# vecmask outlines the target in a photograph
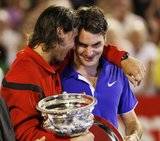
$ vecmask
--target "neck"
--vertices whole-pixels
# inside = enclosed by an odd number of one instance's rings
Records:
[[[89,81],[95,89],[97,81],[98,75],[98,65],[97,65],[90,67],[86,67],[82,65],[79,65],[75,63],[74,66],[74,67],[78,73],[79,73],[84,76],[88,81],[89,79]]]
[[[87,77],[96,77],[97,75],[97,71],[98,73],[97,69],[93,68],[87,68],[83,66],[78,66],[80,67],[76,68],[77,72],[78,72],[84,76]]]
[[[52,51],[47,52],[49,51],[44,52],[46,51],[43,51],[43,45],[40,44],[40,45],[35,46],[35,48],[33,50],[41,56],[46,62],[50,63],[51,61],[51,53],[50,52]]]

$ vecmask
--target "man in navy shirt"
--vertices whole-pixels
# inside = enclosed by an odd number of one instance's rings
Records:
[[[76,41],[76,45],[74,59],[73,64],[65,68],[64,72],[62,74],[62,84],[63,90],[70,93],[74,92],[79,93],[84,92],[88,95],[92,95],[92,96],[96,97],[98,102],[93,112],[96,115],[98,115],[106,119],[111,122],[114,126],[118,127],[118,115],[120,115],[125,126],[126,136],[124,137],[125,141],[136,141],[140,140],[142,133],[142,129],[139,121],[133,109],[137,106],[137,101],[130,88],[128,80],[121,69],[107,61],[102,58],[102,53],[105,45],[105,41],[107,28],[107,22],[101,10],[96,7],[89,7],[87,8],[85,7],[78,10],[78,14],[80,18],[80,22],[78,38],[77,36]]]

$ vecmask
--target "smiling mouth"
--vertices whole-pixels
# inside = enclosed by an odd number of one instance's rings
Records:
[[[86,58],[85,56],[84,60],[89,62],[93,61],[93,57],[91,57],[87,58],[89,57]]]

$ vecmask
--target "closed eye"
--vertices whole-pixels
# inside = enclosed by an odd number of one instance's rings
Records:
[[[97,48],[101,46],[101,42],[98,42],[92,45],[94,48]]]

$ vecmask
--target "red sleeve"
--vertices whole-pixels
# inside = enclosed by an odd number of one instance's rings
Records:
[[[39,101],[39,97],[37,93],[29,91],[23,90],[15,90],[7,88],[2,87],[1,91],[2,93],[2,95],[6,101],[9,108],[10,115],[12,124],[13,124],[14,129],[16,138],[16,140],[21,141],[35,141],[35,140],[44,136],[46,137],[46,141],[69,141],[69,139],[60,138],[53,133],[47,131],[42,128],[41,125],[42,121],[40,117],[40,113],[35,109],[38,99]]]
[[[103,57],[112,63],[120,67],[121,65],[121,60],[122,56],[127,52],[118,50],[116,46],[108,45],[104,47],[103,56]]]
[[[46,137],[46,141],[69,141],[69,138],[64,139],[55,135],[55,134],[45,130],[41,127],[42,123],[41,113],[37,111],[36,106],[39,100],[40,100],[40,96],[38,92],[34,91],[31,89],[21,89],[19,85],[29,83],[29,84],[38,86],[39,84],[38,74],[34,69],[34,67],[30,67],[32,69],[28,69],[26,68],[30,68],[26,62],[25,65],[20,65],[21,62],[19,62],[19,67],[18,65],[13,68],[15,69],[13,69],[6,74],[5,79],[7,81],[3,81],[3,84],[1,90],[2,96],[5,100],[9,109],[10,116],[11,118],[11,122],[14,128],[16,139],[16,140],[21,141],[34,141],[44,136]],[[34,66],[31,63],[30,66]],[[37,74],[38,75],[33,75],[33,74]]]

